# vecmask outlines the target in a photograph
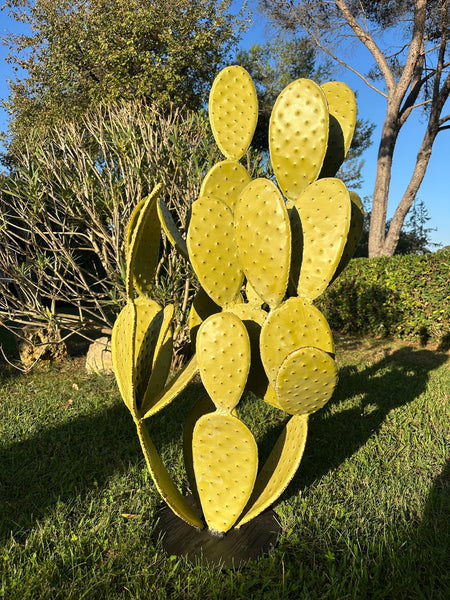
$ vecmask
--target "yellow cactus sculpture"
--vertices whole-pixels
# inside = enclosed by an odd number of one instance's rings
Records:
[[[334,176],[349,149],[356,120],[356,105],[353,92],[341,81],[319,85],[302,78],[287,86],[275,103],[269,125],[269,149],[276,181],[260,178],[253,180],[240,161],[249,148],[257,122],[258,108],[255,88],[249,74],[240,66],[224,68],[213,84],[208,105],[214,138],[225,158],[205,175],[198,200],[194,202],[186,241],[179,233],[158,188],[138,204],[130,220],[126,245],[128,302],[118,317],[112,335],[112,353],[119,390],[135,422],[146,461],[157,488],[174,513],[194,527],[222,535],[251,521],[274,503],[288,485],[299,466],[305,448],[309,415],[323,407],[333,394],[337,381],[333,339],[327,321],[313,303],[345,266],[356,248],[362,229],[362,206],[359,197]],[[172,353],[172,306],[161,307],[150,298],[158,256],[161,227],[178,252],[189,259],[201,285],[188,317],[195,357],[167,384]],[[190,413],[184,435],[186,470],[198,510],[192,508],[173,483],[150,438],[144,422],[169,404],[199,374],[205,391]],[[258,467],[258,448],[252,433],[239,418],[236,408],[247,390],[291,416],[267,460]]]

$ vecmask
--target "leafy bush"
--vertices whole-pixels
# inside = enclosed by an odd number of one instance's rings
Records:
[[[133,207],[158,183],[163,183],[163,196],[181,230],[186,231],[189,206],[198,195],[202,175],[219,158],[206,116],[176,110],[164,112],[136,101],[90,111],[80,121],[63,123],[44,136],[37,132],[28,138],[26,147],[15,154],[12,172],[0,179],[0,321],[18,331],[25,324],[45,325],[65,334],[95,328],[107,333],[126,300],[124,289],[124,245],[126,228]],[[187,302],[186,294],[192,295],[194,290],[185,286],[185,279],[192,279],[190,266],[177,255],[163,238],[156,299],[175,303],[178,321],[183,320]]]
[[[391,336],[403,339],[420,340],[423,344],[430,340],[447,344],[450,333],[450,295],[449,284],[450,262],[450,251],[442,250],[435,253],[423,255],[408,255],[367,259],[363,258],[353,259],[343,273],[326,292],[318,302],[318,306],[324,313],[332,329],[345,333],[356,333],[379,336]]]

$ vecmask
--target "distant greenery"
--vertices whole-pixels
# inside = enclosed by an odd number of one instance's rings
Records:
[[[305,453],[297,475],[275,507],[282,529],[278,544],[271,553],[236,572],[187,563],[184,559],[166,555],[151,534],[162,502],[147,471],[131,419],[111,377],[86,376],[80,362],[67,362],[58,366],[40,367],[25,377],[0,365],[0,597],[9,600],[143,600],[365,600],[448,600],[450,589],[447,552],[449,544],[448,441],[450,366],[447,354],[395,344],[338,340],[339,385],[329,405],[311,417]],[[181,432],[188,409],[203,392],[197,382],[182,397],[149,422],[149,429],[168,469],[182,490],[186,490],[182,461]],[[256,434],[266,454],[272,445],[273,435],[268,435],[284,421],[286,415],[249,396],[239,406],[241,416]]]
[[[450,270],[450,251],[441,250],[435,253],[420,255],[411,254],[369,259],[360,258],[352,259],[345,270],[321,298],[318,303],[329,322],[332,329],[346,333],[356,333],[372,335],[393,336],[398,338],[437,342],[446,346],[450,344],[450,294],[448,284],[448,278]]]

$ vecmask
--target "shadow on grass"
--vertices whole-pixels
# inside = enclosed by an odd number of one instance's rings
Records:
[[[0,447],[0,541],[13,535],[20,542],[35,525],[37,520],[45,516],[49,508],[60,501],[66,502],[94,487],[101,489],[106,486],[109,478],[117,473],[126,473],[136,464],[144,461],[135,427],[131,416],[123,403],[119,400],[111,406],[98,410],[89,416],[80,416],[57,426],[46,428],[28,439]],[[150,428],[153,441],[158,449],[179,437],[188,411],[201,392],[201,385],[195,383],[171,405],[153,417]]]
[[[384,356],[381,360],[359,372],[355,364],[340,369],[338,386],[334,396],[325,409],[311,416],[307,444],[300,468],[293,481],[287,490],[287,497],[296,494],[301,489],[337,467],[361,448],[380,428],[388,414],[396,408],[409,403],[423,393],[426,388],[430,372],[448,361],[448,355],[427,350],[404,347]],[[355,396],[361,396],[360,402],[335,413],[333,409],[337,404]]]

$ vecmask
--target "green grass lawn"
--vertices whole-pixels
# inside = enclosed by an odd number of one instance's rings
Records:
[[[450,367],[449,354],[397,343],[343,339],[338,340],[339,385],[328,406],[311,417],[305,455],[296,477],[275,506],[283,530],[277,547],[267,556],[248,564],[239,571],[206,568],[166,554],[151,537],[156,512],[163,504],[147,472],[132,420],[122,403],[113,378],[85,375],[79,359],[52,366],[43,366],[26,375],[0,364],[0,597],[8,600],[81,599],[260,599],[449,599],[449,475],[448,448]],[[183,396],[148,423],[152,437],[179,487],[185,489],[181,441],[183,422],[190,407],[201,392],[201,385],[195,383]],[[245,398],[241,405],[241,415],[262,445],[261,454],[267,454],[285,416],[253,398]]]

